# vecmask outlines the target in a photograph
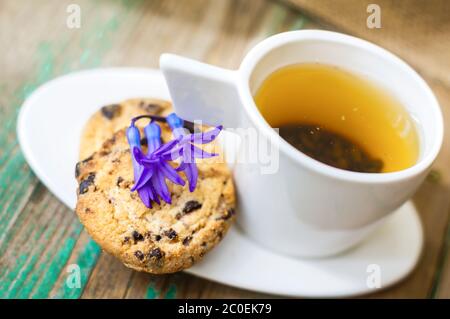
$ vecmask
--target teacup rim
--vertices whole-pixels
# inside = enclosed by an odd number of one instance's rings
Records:
[[[417,176],[431,167],[441,148],[443,141],[444,128],[442,112],[438,101],[433,92],[426,82],[412,67],[399,57],[388,50],[366,40],[338,32],[310,29],[312,30],[299,30],[280,33],[267,38],[257,44],[245,56],[238,70],[238,90],[243,101],[244,109],[253,125],[270,141],[280,140],[278,146],[280,151],[294,161],[319,174],[340,180],[365,183],[383,183],[403,180]],[[278,47],[294,41],[303,41],[312,40],[333,41],[355,46],[369,51],[395,63],[412,77],[424,91],[429,101],[435,123],[435,132],[436,136],[428,152],[413,165],[400,171],[381,173],[365,173],[349,171],[333,167],[316,160],[304,154],[281,138],[276,138],[277,134],[260,113],[254,101],[249,84],[250,77],[259,60],[272,50]]]

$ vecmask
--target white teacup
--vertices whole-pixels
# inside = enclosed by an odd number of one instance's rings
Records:
[[[338,33],[314,30],[282,33],[271,37],[258,44],[247,54],[238,70],[227,70],[170,54],[161,55],[160,65],[166,79],[176,112],[179,116],[188,120],[199,120],[212,125],[223,124],[226,128],[249,127],[256,129],[260,136],[279,147],[279,168],[275,174],[263,174],[256,163],[242,163],[234,167],[234,177],[237,188],[239,208],[238,222],[244,231],[252,238],[270,249],[291,255],[317,257],[339,253],[355,245],[368,235],[386,217],[407,201],[417,189],[425,177],[442,144],[443,134],[443,119],[437,100],[424,80],[407,64],[389,52],[364,40]],[[259,112],[252,96],[266,77],[274,71],[286,65],[314,62],[337,66],[373,80],[397,97],[416,121],[420,139],[420,157],[414,166],[397,172],[376,174],[351,172],[328,166],[305,155],[283,140],[277,138],[277,132],[271,128]],[[244,138],[243,147],[250,141]]]

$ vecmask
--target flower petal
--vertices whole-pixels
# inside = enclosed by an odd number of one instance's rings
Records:
[[[190,192],[193,192],[195,190],[197,182],[198,175],[198,171],[197,167],[195,163],[194,164],[190,163],[191,164],[186,164],[186,167],[184,171],[188,180],[189,184],[189,188]]]
[[[160,126],[152,121],[148,125],[144,127],[144,132],[147,138],[147,144],[148,150],[147,154],[149,155],[151,154],[161,146],[161,130]]]
[[[165,152],[165,153],[160,155],[161,158],[167,161],[174,161],[180,157],[181,155],[182,157],[182,152],[183,146],[178,146],[173,148],[169,151]]]
[[[140,160],[140,164],[146,167],[154,165],[159,163],[160,159],[156,157],[152,158],[144,158]]]
[[[193,152],[194,158],[201,158],[201,159],[205,158],[209,158],[214,157],[220,155],[216,153],[211,153],[204,151],[204,150],[193,145],[191,145],[191,148]]]
[[[151,197],[150,195],[151,200],[155,202],[159,205],[160,203],[160,201],[157,194],[155,189],[151,182],[149,182],[146,187],[148,187],[150,191],[150,193]]]
[[[137,147],[133,147],[132,149],[132,153],[135,160],[139,163],[144,159],[146,158],[145,154],[143,153],[141,149]]]
[[[138,189],[138,193],[141,200],[146,207],[151,208],[152,208],[150,196],[149,191],[149,189],[144,187],[145,188]]]
[[[147,166],[142,168],[140,174],[139,173],[137,177],[135,175],[135,183],[131,189],[132,192],[145,186],[145,185],[150,179],[154,173],[155,169],[154,166]]]
[[[162,161],[160,168],[165,177],[174,183],[179,185],[184,186],[185,185],[185,181],[180,177],[175,169],[170,165],[166,162]]]
[[[159,155],[169,151],[175,146],[178,144],[181,139],[182,138],[178,138],[164,144],[157,149],[152,153],[155,155]]]
[[[201,132],[187,135],[183,137],[182,142],[184,142],[187,140],[191,142],[191,143],[200,144],[205,144],[213,141],[219,134],[223,127],[224,126],[219,126],[206,132]]]
[[[171,197],[163,174],[159,171],[157,171],[155,175],[152,179],[153,184],[158,195],[166,202],[170,204],[171,204]]]
[[[140,147],[140,134],[139,130],[136,126],[132,125],[126,129],[126,135],[128,142],[131,147]]]
[[[178,167],[174,169],[178,172],[181,171],[183,171],[186,167],[186,163],[182,161]]]

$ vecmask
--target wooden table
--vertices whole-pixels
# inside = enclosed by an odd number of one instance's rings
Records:
[[[173,52],[228,68],[236,68],[249,47],[269,35],[288,30],[315,28],[337,30],[369,39],[399,54],[415,67],[426,79],[440,100],[446,123],[450,123],[450,2],[445,0],[425,1],[414,0],[394,1],[378,0],[382,10],[382,29],[369,29],[365,26],[367,1],[354,0],[336,1],[287,0],[280,2],[259,0],[237,1],[216,0],[122,1],[54,0],[30,1],[0,0],[0,259],[0,298],[83,298],[272,297],[203,280],[184,273],[162,276],[156,276],[132,271],[102,251],[87,235],[74,213],[57,200],[37,179],[26,163],[18,145],[15,128],[18,111],[25,98],[40,85],[57,76],[80,69],[115,66],[157,67],[159,55],[164,52]],[[388,290],[377,292],[372,297],[413,297],[450,298],[450,236],[449,227],[450,137],[447,131],[442,151],[430,176],[414,197],[425,228],[425,249],[419,265],[407,279]],[[67,5],[75,2],[81,6],[81,29],[70,29],[66,27]],[[65,283],[68,274],[66,265],[77,263],[82,269],[81,289],[69,289]]]

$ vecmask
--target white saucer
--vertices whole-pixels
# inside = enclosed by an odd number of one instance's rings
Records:
[[[332,258],[320,259],[300,259],[279,255],[256,244],[249,239],[235,226],[220,245],[205,257],[203,261],[186,272],[218,282],[237,287],[262,292],[290,296],[327,297],[349,296],[373,292],[376,288],[371,288],[367,283],[372,271],[379,272],[382,288],[394,284],[409,274],[418,261],[422,247],[423,237],[421,224],[414,206],[409,202],[401,208],[365,242],[348,252]],[[78,148],[82,127],[91,114],[101,106],[134,97],[156,97],[168,99],[169,95],[162,75],[158,70],[146,69],[114,68],[84,71],[61,77],[47,83],[35,91],[25,102],[20,112],[18,123],[18,131],[19,141],[26,159],[40,180],[63,202],[70,208],[74,208],[76,201],[76,182],[74,176],[74,168],[78,158]]]

